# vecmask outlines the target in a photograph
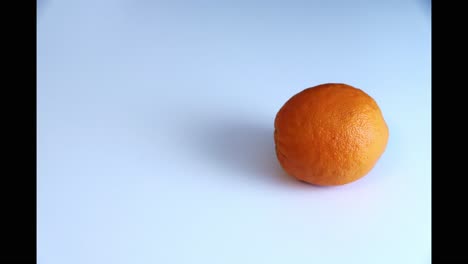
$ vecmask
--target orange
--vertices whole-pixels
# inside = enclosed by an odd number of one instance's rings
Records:
[[[385,150],[388,141],[389,131],[380,109],[375,100],[361,90],[345,84],[328,83],[306,89],[293,96],[282,107],[276,115],[274,136],[277,157],[283,169],[290,175],[302,181],[316,185],[325,186],[342,185],[358,180],[367,174],[375,165]]]

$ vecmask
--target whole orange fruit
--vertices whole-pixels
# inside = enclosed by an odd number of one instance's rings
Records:
[[[357,180],[366,175],[374,166],[384,151],[388,141],[389,131],[380,109],[374,99],[361,90],[345,84],[327,83],[303,90],[288,100],[276,115],[274,136],[277,157],[283,169],[289,174],[298,179],[312,184],[325,186],[346,184]]]

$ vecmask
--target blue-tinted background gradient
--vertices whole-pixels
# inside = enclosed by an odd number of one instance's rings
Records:
[[[431,30],[430,1],[410,0],[247,1],[71,0],[43,0],[38,2],[37,39],[38,123],[38,264],[116,264],[191,263],[210,264],[309,263],[409,264],[430,263],[431,238]],[[363,179],[342,187],[320,188],[295,181],[283,173],[274,154],[273,121],[278,110],[291,96],[305,88],[327,82],[342,82],[361,88],[378,101],[389,127],[390,137],[387,149],[373,170]]]

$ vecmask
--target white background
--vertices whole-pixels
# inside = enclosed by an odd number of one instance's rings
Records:
[[[37,39],[38,130],[38,264],[163,263],[312,263],[407,264],[430,263],[431,193],[431,32],[430,1],[257,1],[43,0],[38,2]],[[305,88],[327,82],[342,82],[361,88],[378,101],[389,127],[390,137],[386,151],[372,171],[361,180],[341,187],[320,188],[298,182],[283,173],[274,154],[273,121],[278,110],[291,96]]]

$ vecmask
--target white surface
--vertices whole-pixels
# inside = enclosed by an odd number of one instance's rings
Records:
[[[38,93],[38,264],[161,263],[370,263],[407,264],[430,263],[431,116],[430,71],[430,9],[428,2],[414,1],[191,1],[71,1],[46,0],[38,2],[37,46]],[[273,121],[277,111],[291,96],[305,88],[327,82],[344,82],[363,89],[379,103],[391,131],[387,150],[370,174],[357,182],[337,188],[319,188],[297,182],[282,173],[274,154]]]

